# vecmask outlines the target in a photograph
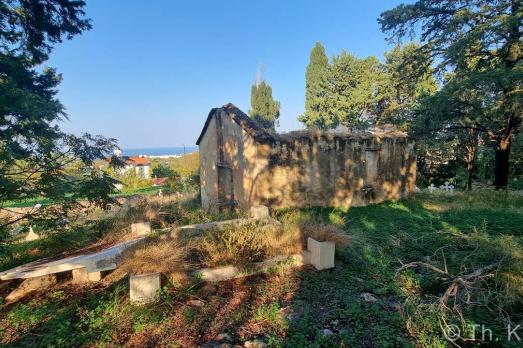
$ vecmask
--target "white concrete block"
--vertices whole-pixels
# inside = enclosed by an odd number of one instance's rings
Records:
[[[318,270],[323,270],[335,267],[334,266],[335,244],[334,242],[319,242],[309,237],[307,240],[307,249],[311,252],[310,257],[310,263]]]
[[[136,223],[133,223],[131,226],[131,231],[133,234],[142,235],[147,235],[151,233],[151,226],[150,222],[140,222]]]
[[[158,292],[160,289],[161,284],[160,273],[151,273],[153,274],[134,275],[130,275],[129,279],[130,283],[130,297],[131,303],[144,304],[153,302],[158,299]]]
[[[266,219],[270,218],[269,208],[268,207],[263,205],[258,205],[260,206],[252,206],[250,209],[251,216],[256,219]]]
[[[202,280],[212,282],[216,282],[249,276],[280,267],[302,266],[310,262],[310,252],[305,251],[300,254],[276,256],[276,257],[260,262],[247,265],[247,267],[226,266],[214,268],[206,268],[193,272],[194,276]]]
[[[102,278],[102,271],[90,272],[85,268],[79,268],[77,269],[72,270],[73,282],[75,284],[80,284],[89,282],[93,282],[100,281]]]
[[[102,272],[98,271],[99,272],[93,272],[87,273],[88,279],[88,281],[94,282],[99,281],[102,279]]]

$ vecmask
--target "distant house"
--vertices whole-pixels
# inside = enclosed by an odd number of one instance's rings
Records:
[[[132,156],[128,157],[121,157],[124,161],[125,165],[122,170],[122,172],[126,172],[130,170],[135,170],[136,174],[141,177],[146,178],[150,178],[150,163],[149,159],[143,156]]]

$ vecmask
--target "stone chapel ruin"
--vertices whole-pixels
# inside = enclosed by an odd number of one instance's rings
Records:
[[[211,110],[196,144],[199,146],[202,206],[208,210],[214,211],[235,207],[246,209],[252,206],[263,205],[275,208],[286,207],[331,206],[359,206],[407,196],[415,191],[416,160],[413,141],[404,133],[391,128],[376,129],[365,132],[319,131],[307,130],[278,134],[267,132],[248,116],[232,104]]]

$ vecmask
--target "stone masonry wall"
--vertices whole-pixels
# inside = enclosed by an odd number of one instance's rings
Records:
[[[232,197],[237,207],[244,209],[261,204],[275,208],[284,207],[329,206],[359,206],[407,196],[415,190],[416,161],[413,142],[406,137],[386,136],[381,138],[376,136],[338,136],[331,134],[320,133],[315,135],[296,137],[277,137],[275,141],[260,143],[253,138],[226,113],[222,112],[218,123],[213,117],[200,143],[200,153],[202,204],[207,210],[217,210],[226,197]],[[227,177],[220,179],[218,164],[223,167],[221,173],[231,170]],[[229,193],[219,189],[219,185],[226,186]],[[223,180],[233,180],[230,184]],[[220,160],[220,147],[223,152]]]
[[[381,139],[373,137],[345,139],[326,136],[310,139],[299,139],[290,143],[258,144],[255,156],[247,158],[246,162],[251,164],[252,185],[247,200],[251,205],[263,204],[273,207],[340,206],[359,206],[407,196],[415,189],[415,165],[414,144],[405,138],[387,138]]]

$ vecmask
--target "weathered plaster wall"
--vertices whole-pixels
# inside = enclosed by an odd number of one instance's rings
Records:
[[[380,138],[375,136],[366,136],[342,137],[324,133],[319,135],[293,138],[280,137],[274,142],[260,143],[252,137],[226,113],[221,113],[221,133],[216,131],[216,123],[213,118],[200,144],[202,192],[202,203],[205,209],[218,209],[218,171],[216,165],[219,161],[218,139],[222,136],[223,165],[231,168],[232,174],[233,199],[239,208],[245,209],[253,205],[264,204],[275,208],[281,207],[332,206],[358,206],[406,196],[415,190],[415,162],[414,143],[405,137],[388,136]]]
[[[414,144],[405,138],[339,138],[327,136],[322,136],[310,139],[298,139],[288,143],[278,143],[267,145],[255,145],[257,149],[255,157],[247,156],[247,163],[251,163],[252,185],[246,192],[250,192],[247,200],[252,205],[263,204],[275,207],[333,206],[358,206],[403,197],[414,191],[415,186],[415,163]]]
[[[201,190],[201,202],[204,209],[211,210],[213,206],[218,199],[218,173],[216,163],[218,156],[218,143],[216,133],[216,123],[214,118],[212,118],[206,131],[199,145],[200,172]]]

